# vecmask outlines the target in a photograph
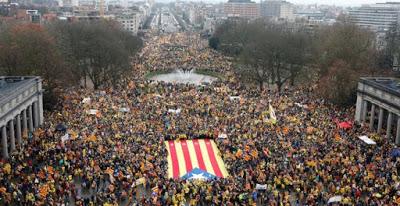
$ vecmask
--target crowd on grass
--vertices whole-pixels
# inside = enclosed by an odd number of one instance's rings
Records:
[[[123,78],[116,87],[104,87],[95,91],[77,88],[66,90],[62,103],[62,109],[45,115],[45,124],[34,132],[24,135],[24,145],[13,153],[9,159],[0,162],[0,205],[217,205],[326,205],[331,197],[341,196],[341,201],[333,204],[356,205],[400,205],[400,158],[393,156],[390,152],[397,147],[382,134],[375,134],[364,125],[356,123],[345,129],[338,127],[337,121],[353,121],[354,110],[336,107],[314,96],[314,87],[300,87],[286,88],[280,93],[266,90],[262,92],[236,81],[229,59],[205,47],[198,38],[196,44],[192,43],[198,36],[181,34],[157,36],[146,42],[140,58],[136,59],[132,76]],[[214,138],[229,174],[227,178],[198,181],[167,178],[167,151],[163,142],[165,138],[191,138],[200,136]],[[178,84],[145,80],[144,75],[151,70],[165,70],[181,66],[185,68],[207,68],[223,73],[226,78],[204,85]],[[270,115],[269,104],[275,109],[276,123],[266,122],[266,116]],[[362,135],[367,135],[376,141],[377,145],[369,145],[357,138]],[[169,113],[168,109],[181,109],[179,114]],[[256,189],[256,184],[265,185],[264,189]],[[223,133],[228,138],[219,138]]]

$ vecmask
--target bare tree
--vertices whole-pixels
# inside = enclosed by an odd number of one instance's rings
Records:
[[[113,22],[105,21],[98,21],[96,22],[91,22],[59,23],[51,25],[50,28],[57,38],[59,47],[65,55],[66,61],[80,78],[85,80],[88,76],[92,81],[95,88],[107,83],[115,84],[120,77],[131,69],[131,57],[142,47],[142,41],[137,37],[132,35],[126,31],[124,31]]]
[[[308,53],[308,47],[306,35],[296,32],[286,25],[279,25],[268,22],[255,22],[252,27],[254,28],[246,41],[245,45],[241,54],[239,64],[240,64],[238,72],[244,79],[256,81],[262,90],[264,82],[270,82],[276,85],[279,92],[288,80],[291,80],[293,84],[295,79],[307,62],[305,57]]]
[[[370,31],[360,28],[355,25],[346,23],[338,23],[332,26],[322,28],[318,32],[316,43],[316,48],[317,46],[315,57],[317,57],[317,63],[320,67],[320,72],[322,76],[332,65],[336,64],[338,60],[342,61],[349,66],[349,68],[356,70],[364,70],[374,64],[375,60],[375,54],[376,50],[375,45],[375,35]]]
[[[240,57],[238,68],[238,73],[241,77],[241,79],[247,82],[255,82],[259,85],[259,89],[263,91],[263,86],[265,82],[267,82],[270,78],[271,72],[269,59],[263,57],[265,54],[261,51],[264,45],[251,43],[246,46]]]
[[[15,24],[0,32],[0,67],[3,68],[5,75],[40,75],[46,80],[46,84],[54,85],[55,83],[60,82],[69,75],[67,73],[62,67],[62,59],[56,48],[54,40],[42,26],[33,24]]]
[[[353,104],[355,97],[355,93],[358,80],[360,76],[365,75],[372,74],[376,68],[374,68],[376,60],[375,36],[370,32],[348,23],[339,23],[332,26],[321,29],[317,35],[318,39],[317,44],[316,65],[318,65],[320,69],[319,91],[321,96],[334,103],[344,105]]]

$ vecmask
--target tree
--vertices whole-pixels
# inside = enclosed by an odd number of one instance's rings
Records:
[[[286,59],[288,66],[290,85],[294,86],[296,79],[300,74],[308,65],[311,61],[311,54],[312,50],[311,41],[310,35],[300,29],[299,31],[289,32],[285,42],[287,43],[286,50]]]
[[[339,23],[330,27],[326,27],[319,31],[317,45],[316,63],[319,67],[320,80],[318,85],[321,96],[334,103],[344,105],[353,104],[357,83],[360,76],[374,73],[374,67],[376,60],[375,37],[374,34],[366,30],[360,28],[355,25],[346,23]]]
[[[36,75],[41,76],[45,79],[47,84],[53,85],[62,80],[68,79],[69,74],[63,68],[61,57],[56,48],[54,39],[52,38],[44,28],[39,25],[33,24],[16,24],[18,25],[13,25],[4,30],[0,34],[0,65],[5,75]]]
[[[248,28],[253,28],[252,32],[248,35],[245,45],[242,50],[240,57],[240,64],[238,72],[242,77],[242,79],[251,80],[257,82],[261,90],[262,90],[264,82],[271,82],[277,86],[278,91],[280,91],[285,83],[289,80],[294,84],[295,79],[303,68],[307,62],[306,57],[309,51],[306,35],[296,30],[291,29],[288,25],[280,25],[269,22],[258,22]]]
[[[388,69],[389,70],[393,68],[394,60],[394,58],[400,59],[400,30],[398,27],[394,27],[390,30],[389,30],[385,36],[385,43],[384,48],[379,51],[378,55],[378,59],[377,66],[380,68]]]
[[[213,48],[213,49],[217,50],[219,45],[220,44],[219,39],[218,37],[214,37],[214,36],[210,38],[209,41],[209,47]]]
[[[0,33],[0,70],[3,75],[18,76],[41,76],[44,80],[43,88],[45,89],[44,102],[44,109],[53,109],[58,101],[58,97],[53,89],[61,85],[69,85],[72,83],[71,78],[72,74],[70,70],[66,69],[62,57],[57,48],[54,38],[42,26],[34,24],[16,24],[14,25],[10,25],[2,29]]]
[[[370,66],[368,65],[374,65],[375,59],[375,35],[368,30],[363,29],[353,24],[345,24],[337,23],[335,25],[323,28],[318,32],[316,45],[318,45],[316,57],[317,57],[317,62],[320,66],[321,75],[328,71],[329,67],[333,66],[339,60],[349,65],[348,69],[359,70],[364,70]]]
[[[14,75],[23,76],[32,75],[41,76],[44,80],[44,86],[46,90],[50,95],[46,95],[45,98],[52,96],[53,88],[75,85],[83,79],[89,78],[94,82],[95,89],[104,84],[115,84],[119,78],[123,76],[131,67],[131,57],[142,47],[142,41],[138,38],[123,30],[119,26],[113,22],[107,21],[99,21],[97,22],[57,22],[44,26],[33,24],[25,24],[3,25],[0,31],[0,71],[2,75]],[[52,103],[55,101],[43,100]]]
[[[258,38],[263,35],[260,32],[257,39],[256,34],[255,35],[253,41],[249,43],[244,47],[243,51],[239,57],[239,64],[237,69],[238,73],[241,77],[242,80],[249,82],[256,82],[258,85],[260,90],[264,90],[263,89],[264,82],[267,82],[270,78],[271,74],[270,69],[271,63],[268,58],[265,58],[265,54],[268,49],[267,45],[260,42],[265,40],[264,38]]]
[[[342,61],[338,61],[332,65],[326,74],[320,79],[319,92],[326,99],[335,104],[340,105],[347,105],[351,104],[355,101],[356,97],[356,90],[353,85],[357,85],[359,75],[356,71],[349,68],[349,65]]]
[[[104,84],[110,83],[114,85],[120,77],[131,69],[131,57],[142,47],[142,41],[137,37],[133,36],[126,31],[124,31],[113,22],[107,21],[98,21],[96,22],[58,23],[50,25],[50,29],[57,40],[59,48],[63,53],[66,59],[67,64],[73,69],[80,79],[86,80],[88,76],[93,83],[95,89]]]
[[[257,33],[257,30],[259,30],[262,23],[261,21],[252,22],[250,23],[244,20],[237,19],[235,20],[230,20],[223,23],[217,27],[215,33],[211,38],[219,39],[218,49],[225,54],[231,56],[239,56],[245,46],[252,37],[253,34]]]

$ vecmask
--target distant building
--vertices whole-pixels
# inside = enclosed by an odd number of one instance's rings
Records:
[[[97,16],[77,16],[67,17],[65,20],[72,22],[77,21],[82,21],[91,22],[98,21],[104,19],[109,20],[113,20],[115,17],[111,15],[107,15],[103,16],[95,15]],[[65,19],[60,19],[63,20]]]
[[[150,8],[155,4],[155,0],[146,0],[146,2],[149,6]]]
[[[78,5],[82,10],[83,8],[88,9],[95,9],[98,3],[97,0],[80,0],[78,1]]]
[[[258,3],[252,2],[249,0],[229,0],[228,2],[224,4],[224,12],[225,16],[230,17],[234,17],[245,18],[254,19],[260,17],[260,8]]]
[[[37,11],[39,10],[26,10],[26,13],[30,22],[35,23],[36,23],[40,24],[41,22],[41,14]]]
[[[74,8],[76,3],[79,5],[77,6],[79,10],[95,10],[99,11],[101,7],[106,13],[108,10],[108,6],[107,2],[109,1],[101,0],[71,0],[71,3]],[[64,1],[68,1],[70,0],[66,0]]]
[[[108,6],[119,7],[125,7],[127,6],[123,4],[125,1],[124,2],[120,0],[109,0],[108,2],[107,0],[107,4]]]
[[[78,7],[79,5],[79,1],[77,0],[58,0],[58,3],[59,7]]]
[[[319,11],[298,11],[294,14],[298,17],[308,20],[323,20],[325,18],[325,14]]]
[[[39,11],[38,10],[34,10],[20,9],[18,4],[15,3],[5,4],[0,3],[0,24],[5,22],[22,23],[27,23],[42,24],[43,22],[43,17]]]
[[[41,14],[37,11],[39,10],[32,10],[18,9],[15,16],[15,19],[21,21],[33,23],[37,23],[40,24],[41,22]]]
[[[123,29],[124,29],[130,32],[134,35],[136,35],[137,34],[142,22],[142,17],[140,13],[136,12],[126,12],[116,16],[116,20],[122,25]]]
[[[1,0],[0,1],[0,16],[4,17],[5,16],[9,16],[10,14],[11,6],[6,0],[5,2]]]
[[[349,10],[349,16],[351,21],[357,25],[361,26],[361,27],[369,29],[376,33],[377,37],[377,46],[381,47],[385,46],[385,36],[390,30],[399,26],[400,18],[400,2],[389,2],[387,3],[381,3],[365,5],[351,10]]]
[[[398,72],[400,72],[400,68],[399,57],[398,59],[399,55],[400,54],[395,54],[393,58],[393,64],[392,62],[393,71]]]
[[[196,26],[199,26],[205,22],[205,18],[209,15],[205,14],[207,13],[206,7],[203,5],[197,4],[193,4],[195,5],[192,5],[188,8],[187,9],[186,14],[187,12],[188,19],[190,23]]]
[[[206,17],[204,22],[203,31],[204,32],[208,34],[213,34],[215,30],[217,22],[216,18],[214,18]]]
[[[49,22],[51,22],[57,20],[57,14],[53,13],[48,13],[50,14],[44,14],[42,17],[42,21],[46,23]]]
[[[276,18],[279,20],[284,20],[293,21],[295,18],[294,13],[294,9],[293,4],[290,3],[282,0],[265,0],[260,3],[260,10],[261,16],[265,17]]]

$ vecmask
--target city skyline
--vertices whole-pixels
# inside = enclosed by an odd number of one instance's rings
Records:
[[[363,5],[364,4],[387,3],[385,2],[396,2],[400,3],[400,0],[286,0],[286,1],[294,4],[303,5],[317,4],[320,5],[327,5],[346,6],[350,6],[354,7]],[[223,3],[228,1],[226,0],[189,0],[192,1],[197,2],[218,3]],[[156,1],[161,3],[166,2],[173,2],[176,0],[160,0]],[[258,3],[262,0],[251,0],[257,3]]]
[[[360,6],[364,4],[373,4],[377,3],[394,2],[400,2],[399,0],[392,1],[386,0],[286,0],[289,2],[296,4],[324,4],[328,5],[347,6]]]

